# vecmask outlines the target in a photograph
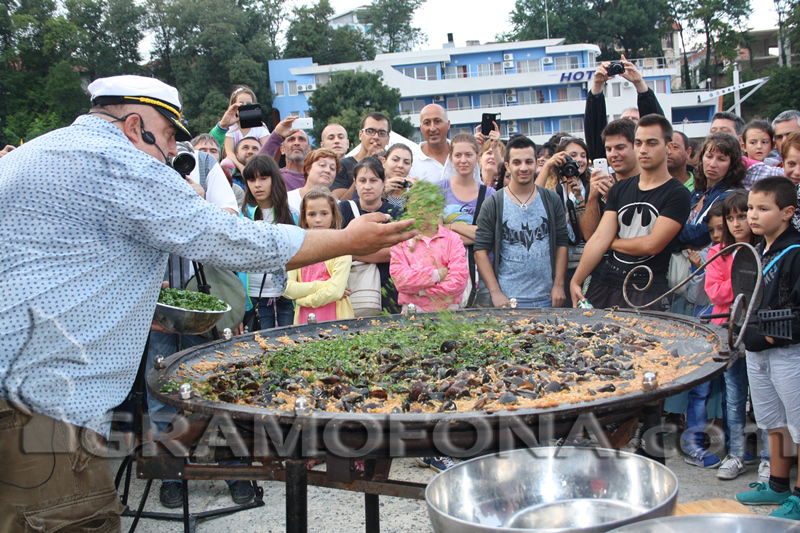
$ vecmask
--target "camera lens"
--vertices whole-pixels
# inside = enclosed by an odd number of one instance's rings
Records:
[[[179,154],[170,161],[170,166],[184,177],[189,175],[195,167],[195,159],[192,154],[184,152]]]
[[[610,76],[619,75],[624,74],[625,70],[624,66],[621,61],[613,61],[606,70]]]
[[[561,175],[568,178],[570,177],[574,177],[579,175],[579,164],[573,159],[569,156],[565,156],[567,161],[560,169]]]

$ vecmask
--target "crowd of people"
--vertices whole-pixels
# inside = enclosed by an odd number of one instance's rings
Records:
[[[419,230],[411,239],[368,251],[329,242],[325,260],[296,261],[298,268],[263,270],[255,260],[221,258],[221,252],[201,249],[199,256],[238,273],[246,302],[239,331],[321,321],[409,311],[411,304],[421,313],[465,307],[523,307],[630,307],[620,290],[628,277],[628,297],[634,305],[695,316],[728,312],[734,299],[730,275],[736,250],[703,268],[706,260],[738,242],[755,246],[765,267],[763,309],[790,309],[800,307],[800,225],[795,215],[800,181],[800,111],[788,110],[771,120],[744,121],[733,113],[716,112],[706,139],[690,139],[673,127],[633,63],[623,60],[625,78],[636,87],[639,101],[620,118],[607,122],[603,88],[609,77],[606,62],[596,69],[586,102],[584,138],[558,132],[542,147],[520,134],[503,143],[496,123],[492,132],[450,135],[447,110],[433,103],[420,112],[421,145],[391,144],[391,119],[378,111],[364,115],[358,134],[360,145],[350,153],[347,131],[341,124],[326,124],[315,150],[306,131],[292,127],[297,116],[284,117],[270,133],[266,127],[240,128],[237,109],[255,101],[255,92],[244,86],[235,88],[217,126],[183,144],[198,162],[186,179],[196,194],[237,218],[265,227],[298,226],[311,235],[352,226],[357,219],[375,214],[399,221],[409,205],[430,205],[426,214],[416,213]],[[766,337],[748,329],[745,335],[746,356],[732,364],[718,385],[707,383],[667,402],[665,409],[685,428],[680,439],[688,464],[715,469],[720,479],[734,479],[757,461],[745,435],[748,389],[758,425],[764,432],[758,483],[735,497],[745,504],[781,503],[776,515],[800,520],[800,488],[789,483],[792,452],[800,442],[799,325],[793,322],[791,340]],[[95,94],[96,116],[79,119],[121,122],[149,148],[142,114],[105,108]],[[180,339],[153,326],[148,355],[168,355],[202,339]],[[723,421],[727,453],[723,458],[711,452],[704,437],[709,414]],[[182,505],[181,484],[164,481],[160,501],[169,508]],[[254,495],[248,483],[229,483],[235,502],[246,502]],[[441,470],[454,464],[448,457],[422,458],[423,464]],[[190,257],[198,254],[191,246],[168,245],[163,250]],[[667,299],[661,297],[697,270],[702,271]],[[152,398],[151,410],[170,410]],[[203,238],[193,232],[184,242]]]

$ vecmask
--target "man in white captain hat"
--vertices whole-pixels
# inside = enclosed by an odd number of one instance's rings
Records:
[[[411,237],[414,232],[400,233],[414,221],[379,224],[389,217],[378,214],[361,217],[343,230],[317,230],[308,232],[293,226],[254,223],[246,218],[233,217],[201,199],[179,174],[164,164],[176,154],[176,140],[190,140],[189,132],[181,122],[181,106],[177,90],[155,79],[131,76],[98,79],[89,86],[94,107],[70,126],[42,135],[0,159],[0,370],[0,454],[4,466],[0,471],[0,531],[91,529],[95,531],[118,531],[120,506],[107,463],[88,452],[89,448],[103,449],[110,430],[110,410],[124,399],[134,380],[144,348],[169,252],[227,269],[270,272],[278,283],[286,278],[286,271],[341,255],[366,255]]]

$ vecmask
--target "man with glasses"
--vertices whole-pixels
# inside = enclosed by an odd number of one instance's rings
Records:
[[[391,121],[387,116],[379,112],[373,112],[366,115],[362,120],[359,132],[360,147],[359,151],[355,156],[343,158],[340,162],[344,168],[353,168],[356,163],[369,156],[381,157],[389,143],[391,130]],[[351,200],[355,188],[354,178],[350,173],[339,173],[331,186],[331,192],[340,200]]]
[[[421,153],[415,156],[409,176],[418,178],[422,180],[437,183],[455,176],[455,168],[449,158],[450,150],[448,136],[450,125],[446,110],[438,104],[429,104],[420,111],[420,130],[425,140],[420,145]],[[480,183],[480,167],[475,165],[474,176],[477,182]]]

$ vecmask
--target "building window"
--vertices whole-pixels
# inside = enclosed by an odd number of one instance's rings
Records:
[[[419,80],[428,81],[437,80],[437,70],[435,66],[421,66],[419,67],[407,67],[399,69],[404,75]]]
[[[656,93],[666,93],[667,89],[666,80],[660,79],[656,80],[649,80],[645,82],[648,87]]]
[[[556,101],[559,102],[563,102],[568,100],[568,95],[567,88],[565,87],[563,88],[558,88],[556,91]]]
[[[507,122],[503,121],[498,124],[499,130],[500,132],[500,136],[506,138],[508,137],[508,126]]]
[[[493,93],[491,94],[484,94],[480,95],[480,108],[493,107],[502,107],[505,102],[505,93]]]
[[[291,96],[295,96],[298,94],[297,87],[297,82],[295,81],[289,81],[288,84],[288,95]]]
[[[464,78],[468,77],[467,68],[466,66],[446,66],[444,75],[445,79],[449,79]]]
[[[569,117],[571,118],[559,119],[559,131],[568,132],[583,132],[583,117]]]
[[[619,83],[613,83],[612,85],[611,83],[612,93],[612,97],[620,97],[621,95],[621,84]]]
[[[281,97],[285,95],[285,89],[284,82],[275,82],[275,91],[276,97]]]
[[[296,116],[302,118],[303,116],[301,112],[297,110],[296,111],[292,111],[290,112],[290,116]]]
[[[315,83],[317,87],[321,87],[325,85],[329,82],[330,78],[330,74],[326,73],[324,74],[316,74],[315,77]]]
[[[540,135],[544,134],[544,121],[519,121],[520,132],[524,135],[531,136],[536,135]]]
[[[447,109],[452,110],[469,109],[471,108],[469,96],[456,96],[452,97],[447,97]]]
[[[468,127],[460,126],[455,126],[450,128],[449,135],[452,139],[455,135],[462,134],[474,134],[474,130]]]
[[[575,69],[579,67],[579,60],[578,56],[565,56],[563,57],[555,57],[555,62],[556,70],[560,70]]]
[[[516,62],[516,67],[517,73],[522,73],[537,72],[541,70],[541,64],[540,60],[520,60]]]
[[[568,95],[568,100],[571,101],[579,100],[583,100],[583,96],[582,92],[581,87],[577,86],[571,86],[573,87],[568,87],[567,91]]]
[[[416,99],[412,100],[400,101],[400,109],[401,113],[405,114],[420,113],[422,109],[425,105],[425,101],[422,99]]]
[[[502,75],[502,62],[497,62],[493,63],[479,64],[477,65],[478,69],[478,76],[485,76]]]
[[[534,89],[530,89],[532,90],[517,91],[518,101],[520,105],[535,104],[542,103],[544,99],[542,90]]]

